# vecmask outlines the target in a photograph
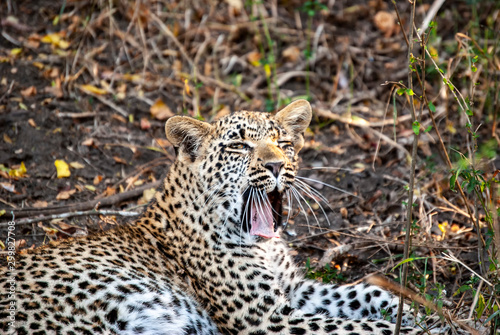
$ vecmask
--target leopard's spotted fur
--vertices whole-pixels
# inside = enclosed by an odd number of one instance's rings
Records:
[[[89,237],[59,242],[31,251],[16,263],[17,295],[13,300],[3,294],[0,303],[0,330],[21,334],[68,333],[79,334],[290,334],[393,334],[394,324],[382,320],[382,310],[395,321],[397,300],[387,292],[377,287],[364,284],[349,286],[334,286],[304,279],[294,265],[285,245],[279,238],[260,237],[274,232],[257,232],[257,227],[249,227],[256,219],[246,219],[248,213],[257,214],[248,207],[264,209],[264,192],[283,192],[293,183],[297,168],[297,154],[303,145],[303,133],[312,118],[309,103],[302,100],[291,104],[275,116],[256,112],[237,112],[210,124],[185,117],[173,117],[166,124],[167,137],[178,149],[178,158],[169,171],[163,186],[140,219],[130,225]],[[249,199],[242,195],[249,190],[261,190],[260,203],[248,204]],[[9,277],[4,275],[0,279],[2,294],[8,291]],[[11,300],[16,308],[15,321],[9,326]],[[402,327],[402,334],[418,333],[416,328]],[[404,320],[408,326],[414,324],[409,312]]]

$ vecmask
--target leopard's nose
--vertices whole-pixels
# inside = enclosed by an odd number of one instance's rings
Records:
[[[275,178],[276,176],[276,179],[279,175],[281,169],[284,165],[284,162],[282,161],[278,161],[280,162],[270,162],[265,164],[264,167],[270,171],[271,171]]]

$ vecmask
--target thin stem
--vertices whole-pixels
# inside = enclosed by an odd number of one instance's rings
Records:
[[[413,192],[415,181],[415,167],[417,158],[418,140],[418,136],[419,132],[414,133],[413,140],[411,164],[409,181],[408,204],[406,231],[404,249],[404,255],[403,259],[405,260],[409,258],[409,254],[411,239],[412,213],[413,201]],[[407,64],[410,69],[408,73],[408,88],[413,91],[413,71],[411,71],[412,67],[413,51],[413,38],[416,1],[414,0],[411,5],[411,9],[409,29]],[[403,295],[400,295],[397,318],[395,331],[395,335],[399,335],[402,321],[404,301]],[[408,261],[403,264],[401,283],[405,288],[407,284],[408,266]],[[409,95],[410,111],[411,112],[412,124],[416,121],[415,106],[414,107],[413,95]]]

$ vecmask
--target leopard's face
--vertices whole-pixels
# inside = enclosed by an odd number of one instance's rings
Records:
[[[303,145],[303,133],[310,121],[311,113],[309,104],[303,100],[291,104],[275,116],[266,113],[242,111],[227,116],[210,125],[203,123],[202,133],[198,134],[197,141],[190,137],[184,137],[180,144],[195,151],[186,155],[189,150],[180,151],[178,159],[185,159],[188,167],[194,170],[202,187],[204,194],[201,198],[205,207],[215,207],[225,225],[233,225],[237,234],[246,234],[267,238],[278,237],[277,231],[281,222],[283,194],[287,192],[294,181],[298,166],[298,153]],[[167,135],[169,130],[167,122]]]

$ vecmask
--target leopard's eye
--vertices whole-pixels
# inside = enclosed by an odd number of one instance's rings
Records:
[[[283,142],[278,142],[279,146],[284,150],[286,150],[290,148],[293,148],[292,142],[288,141],[281,141]]]
[[[240,143],[232,143],[227,146],[231,149],[238,150],[243,150],[248,149],[248,145],[238,142]]]

